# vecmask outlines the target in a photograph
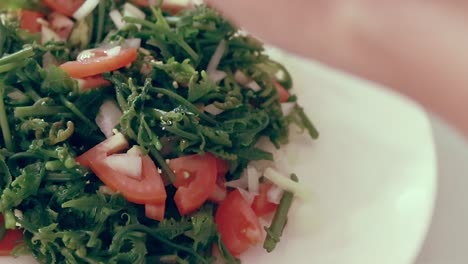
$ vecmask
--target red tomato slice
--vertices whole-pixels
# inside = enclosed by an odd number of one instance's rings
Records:
[[[13,230],[7,230],[2,240],[0,240],[0,256],[6,256],[11,255],[11,251],[20,243],[21,243],[23,236],[23,231],[19,230],[20,229],[17,229]]]
[[[155,220],[162,221],[164,218],[165,209],[165,205],[164,203],[162,204],[146,204],[145,207],[145,216],[148,218]]]
[[[41,24],[39,24],[37,20],[44,17],[42,13],[34,11],[28,10],[22,10],[21,12],[20,27],[30,32],[31,33],[37,33],[41,31]]]
[[[232,255],[237,256],[246,251],[246,250],[262,241],[262,233],[261,226],[257,217],[254,212],[238,190],[236,189],[227,195],[227,196],[218,208],[215,217],[215,222],[217,225],[223,242]]]
[[[226,161],[222,159],[218,158],[216,158],[217,172],[217,174],[218,178],[222,177],[224,178],[229,170],[229,163]]]
[[[102,75],[95,75],[97,76],[92,76],[81,79],[77,79],[79,84],[79,87],[81,91],[85,91],[91,89],[109,86],[111,85],[111,82],[103,78]]]
[[[0,256],[7,256],[11,255],[11,252],[14,248],[16,246],[20,243],[21,243],[23,236],[23,231],[19,229],[14,229],[16,230],[7,230],[4,236],[0,241]],[[3,225],[4,223],[4,219],[2,215],[0,215],[0,224]]]
[[[103,159],[112,154],[123,151],[129,148],[128,142],[122,133],[117,133],[90,149],[75,159],[81,165],[86,167],[90,167],[91,162],[103,160]]]
[[[140,181],[112,168],[105,160],[91,161],[91,169],[100,179],[107,186],[112,190],[116,192],[120,192],[128,201],[139,204],[161,204],[165,202],[166,198],[166,191],[161,177],[154,163],[150,157],[147,155],[142,157],[142,176]],[[130,154],[125,154],[130,156]]]
[[[290,96],[288,92],[282,85],[275,81],[274,84],[276,88],[279,95],[279,101],[282,103],[287,102]]]
[[[80,78],[92,76],[111,71],[124,67],[133,62],[137,57],[137,50],[133,48],[122,48],[117,55],[108,55],[106,50],[99,49],[91,50],[88,54],[92,56],[84,58],[74,61],[70,61],[63,64],[60,67],[69,74],[72,78]]]
[[[169,163],[170,168],[175,172],[176,178],[174,185],[178,189],[175,194],[174,199],[180,214],[183,215],[189,214],[199,208],[208,198],[215,188],[217,171],[216,158],[211,154],[200,155],[196,154],[196,155],[185,156],[171,160]]]
[[[259,187],[259,195],[255,196],[254,200],[252,204],[252,208],[256,215],[259,217],[269,214],[275,211],[276,210],[278,205],[270,202],[268,200],[268,192],[273,186],[272,184],[268,183],[261,183]]]
[[[55,11],[68,16],[71,17],[75,12],[85,1],[86,0],[43,0],[44,4],[51,9]]]

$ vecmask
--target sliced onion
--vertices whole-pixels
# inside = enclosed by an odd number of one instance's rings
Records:
[[[272,168],[267,168],[264,173],[264,176],[283,190],[291,192],[303,198],[308,198],[309,194],[299,183],[294,181],[282,174]]]
[[[275,185],[271,187],[267,193],[267,201],[268,201],[275,204],[279,204],[281,200],[282,196],[284,192],[281,188]]]
[[[251,81],[242,71],[238,70],[237,70],[234,75],[235,81],[241,85],[245,85],[249,83]]]
[[[118,56],[121,51],[121,46],[116,46],[106,50],[105,52],[108,56],[113,57]]]
[[[77,20],[81,20],[93,12],[93,11],[99,3],[99,0],[86,0],[75,12],[73,15],[73,17]]]
[[[135,6],[129,3],[125,3],[123,7],[123,16],[132,17],[141,19],[145,19],[146,16],[144,12],[139,9]]]
[[[262,89],[258,84],[256,81],[251,81],[244,86],[254,91],[255,92],[257,92],[261,90]]]
[[[7,94],[8,97],[13,100],[19,100],[23,99],[25,95],[24,94],[24,93],[19,90],[15,89],[15,90]]]
[[[216,84],[223,80],[227,75],[227,73],[223,71],[216,70],[213,72],[208,73],[209,78]]]
[[[216,71],[223,56],[226,49],[226,42],[223,38],[223,40],[221,40],[216,49],[208,64],[207,68],[207,72],[209,76]]]
[[[218,115],[225,111],[222,109],[217,108],[214,104],[210,104],[204,107],[204,111],[209,113],[213,115]]]
[[[128,154],[132,156],[139,156],[139,157],[143,156],[143,154],[141,148],[137,145],[135,145],[127,151],[127,155]]]
[[[58,34],[48,27],[46,26],[42,26],[41,35],[41,40],[42,44],[44,44],[50,41],[60,41],[62,40]]]
[[[241,188],[237,188],[242,196],[243,196],[244,200],[249,204],[249,206],[253,203],[255,196],[256,195],[252,193],[247,191],[246,190]]]
[[[288,115],[292,112],[296,104],[295,102],[284,102],[286,103],[281,103],[281,107],[283,115],[287,116]]]
[[[111,100],[106,100],[101,106],[95,120],[98,126],[104,135],[108,138],[112,136],[114,127],[120,122],[120,117],[122,116],[122,112],[115,101]]]
[[[114,195],[115,193],[114,191],[107,186],[103,185],[102,184],[99,188],[99,191],[104,194],[109,195]]]
[[[246,189],[248,185],[248,182],[247,175],[246,171],[244,171],[239,179],[231,181],[226,182],[225,185],[226,187],[235,188],[239,188]]]
[[[44,68],[47,68],[54,65],[57,66],[59,64],[55,56],[49,51],[48,51],[43,55],[42,60],[42,64]]]
[[[247,169],[248,187],[249,192],[254,193],[252,194],[258,195],[259,191],[259,180],[261,176],[260,172],[254,167],[252,166],[247,166],[246,171]]]
[[[142,159],[140,156],[136,156],[127,154],[114,154],[107,157],[102,161],[106,163],[107,167],[108,166],[114,170],[119,172],[129,177],[140,180],[142,179]]]
[[[124,23],[123,18],[120,12],[119,11],[114,9],[110,11],[109,15],[112,21],[116,27],[118,29],[122,29],[125,25],[125,21]]]
[[[133,38],[129,39],[126,39],[123,44],[123,47],[128,48],[133,48],[137,49],[141,47],[141,39],[137,38]]]
[[[57,12],[55,12],[49,15],[50,27],[64,40],[68,39],[69,36],[72,31],[74,26],[74,22],[68,17],[64,15]]]

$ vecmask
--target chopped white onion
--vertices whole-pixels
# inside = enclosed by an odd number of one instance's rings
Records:
[[[125,3],[123,7],[123,16],[134,17],[134,18],[145,19],[146,16],[145,13],[135,6],[129,3]]]
[[[116,193],[107,186],[103,185],[100,186],[99,187],[99,191],[104,194],[109,195],[113,195]]]
[[[247,175],[246,171],[244,171],[239,179],[231,181],[226,182],[225,185],[226,187],[235,188],[239,188],[246,189],[248,185],[248,182]]]
[[[77,20],[81,20],[93,12],[93,11],[99,3],[99,0],[86,0],[75,12],[73,15],[73,17]]]
[[[47,68],[54,65],[57,66],[59,64],[55,56],[49,51],[48,51],[43,55],[42,60],[42,64],[44,68]]]
[[[303,198],[307,198],[309,195],[308,193],[299,183],[292,180],[288,177],[280,173],[272,168],[267,168],[264,173],[264,176],[283,190],[291,192]]]
[[[19,100],[23,98],[24,97],[24,93],[16,89],[15,90],[7,94],[8,97],[13,100]]]
[[[258,195],[259,193],[259,180],[261,176],[260,172],[254,167],[252,166],[247,166],[246,171],[247,169],[248,187],[249,192],[254,193],[252,194]]]
[[[209,113],[213,115],[218,115],[220,114],[225,110],[217,108],[214,104],[210,104],[204,107],[204,111]]]
[[[216,84],[223,80],[227,75],[227,73],[223,71],[216,70],[213,72],[208,73],[209,78]]]
[[[120,172],[124,175],[136,179],[141,180],[142,176],[142,157],[126,154],[114,154],[105,158],[103,161],[105,164],[114,170]]]
[[[133,48],[137,49],[140,48],[141,44],[141,39],[137,38],[129,38],[131,39],[126,39],[123,44],[123,47],[128,48]]]
[[[57,12],[55,12],[49,15],[50,27],[64,40],[66,40],[69,36],[72,31],[74,26],[74,22],[68,17],[64,15]]]
[[[291,113],[294,108],[296,104],[295,102],[284,102],[286,103],[281,103],[281,107],[283,115],[287,116],[288,115]]]
[[[41,40],[42,44],[44,44],[50,41],[60,41],[62,40],[58,34],[48,27],[43,25],[41,31]]]
[[[247,191],[246,190],[241,188],[237,188],[242,196],[243,196],[244,200],[249,204],[249,206],[253,203],[255,196],[256,195],[252,193]]]
[[[111,57],[115,57],[115,56],[119,55],[119,54],[121,50],[121,46],[116,46],[106,50],[106,54]]]
[[[258,84],[256,81],[251,81],[244,86],[254,91],[255,92],[257,92],[261,90],[262,89]]]
[[[139,157],[143,156],[143,154],[141,148],[137,145],[135,145],[127,151],[127,155],[128,154],[132,156],[141,156]]]
[[[241,85],[245,85],[249,83],[251,81],[242,71],[238,70],[237,70],[234,75],[235,81]]]
[[[207,68],[207,72],[209,76],[216,71],[223,56],[226,48],[226,42],[223,38],[223,40],[221,40],[217,47],[208,64]]]
[[[125,25],[125,21],[124,23],[123,18],[121,14],[118,10],[115,9],[110,11],[109,15],[112,21],[116,27],[118,29],[122,29]]]
[[[107,138],[112,136],[114,127],[120,122],[120,117],[122,116],[122,112],[115,101],[111,100],[106,100],[101,106],[97,115],[95,119],[96,123],[102,132]]]
[[[279,187],[275,185],[271,187],[267,193],[267,201],[268,201],[275,204],[279,204],[282,197],[284,190]]]

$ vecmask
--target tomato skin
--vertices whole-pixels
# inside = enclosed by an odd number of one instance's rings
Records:
[[[82,78],[97,75],[105,72],[109,72],[126,66],[134,61],[137,57],[137,50],[133,48],[127,48],[121,50],[118,55],[113,56],[109,56],[98,50],[96,53],[97,56],[86,60],[65,62],[65,63],[59,66],[68,73],[71,77],[76,78]]]
[[[11,255],[11,251],[15,248],[15,246],[22,242],[23,236],[23,231],[19,229],[16,229],[12,230],[7,230],[4,236],[0,241],[0,256],[9,256]],[[0,224],[4,226],[4,220],[3,215],[0,215]]]
[[[76,163],[77,162],[81,165],[86,167],[90,167],[92,161],[97,161],[102,160],[109,155],[119,152],[123,151],[129,148],[129,144],[125,137],[121,133],[117,133],[90,149],[86,152],[76,158]]]
[[[155,220],[162,221],[164,218],[165,208],[165,204],[163,203],[161,204],[145,204],[145,216],[148,218]]]
[[[177,189],[174,198],[175,202],[180,214],[183,215],[189,214],[199,208],[208,198],[215,188],[217,171],[216,158],[211,154],[200,155],[196,154],[173,159],[169,163],[170,168],[175,172],[176,178],[174,185]]]
[[[274,84],[276,88],[279,95],[279,101],[282,103],[287,102],[290,96],[288,92],[282,85],[275,81],[274,80]]]
[[[97,76],[92,76],[81,79],[78,79],[80,91],[86,91],[91,89],[109,86],[112,84],[111,82],[103,78],[102,75],[95,75]]]
[[[216,160],[217,169],[218,173],[217,174],[218,178],[222,177],[224,178],[229,170],[229,163],[226,161],[217,157]]]
[[[238,190],[236,189],[227,195],[223,202],[218,207],[215,217],[215,223],[216,223],[223,242],[232,255],[237,256],[249,249],[251,247],[262,241],[262,233],[261,226],[257,217],[254,212]]]
[[[0,256],[7,256],[11,255],[11,251],[22,241],[23,237],[23,231],[22,231],[18,229],[13,229],[15,230],[7,230],[5,235],[1,241],[0,239]]]
[[[142,157],[142,179],[138,180],[130,177],[108,166],[108,164],[103,160],[91,161],[91,169],[107,187],[116,192],[120,192],[128,201],[139,204],[161,204],[165,202],[167,196],[164,184],[161,177],[154,163],[150,157],[147,155]]]
[[[28,10],[21,10],[20,19],[20,27],[30,32],[31,33],[37,33],[41,31],[41,27],[43,27],[37,21],[37,19],[45,17],[42,13],[34,11]]]
[[[46,6],[55,11],[65,15],[71,17],[75,12],[85,1],[86,0],[43,0],[43,2]]]
[[[273,186],[272,184],[268,183],[261,183],[259,187],[259,195],[255,196],[254,200],[252,204],[252,208],[256,215],[259,217],[267,215],[275,211],[276,210],[278,205],[273,203],[269,202],[267,196],[268,196],[268,192]]]

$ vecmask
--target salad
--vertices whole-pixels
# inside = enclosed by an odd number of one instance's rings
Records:
[[[317,139],[318,133],[291,92],[292,81],[286,69],[267,55],[261,43],[232,25],[214,10],[204,5],[184,6],[149,0],[42,0],[13,2],[0,11],[0,148],[0,212],[2,216],[0,253],[13,255],[32,254],[39,263],[229,263],[239,263],[238,256],[257,244],[262,244],[269,253],[280,240],[293,197],[304,195],[295,174],[282,174],[275,166],[272,152],[261,146],[266,140],[278,148],[287,143],[290,125],[295,125]]]

